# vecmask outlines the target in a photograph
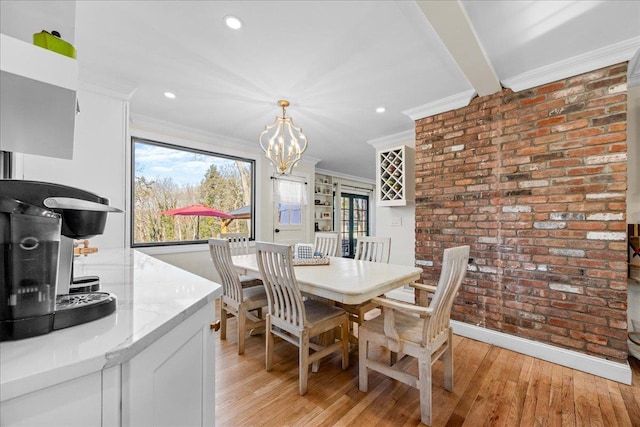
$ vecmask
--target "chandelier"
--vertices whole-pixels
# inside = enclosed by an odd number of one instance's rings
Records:
[[[307,137],[303,134],[301,129],[293,125],[292,118],[285,118],[286,109],[289,105],[289,101],[285,100],[280,100],[276,103],[282,108],[282,117],[276,116],[276,120],[273,124],[265,126],[265,130],[259,135],[259,142],[267,157],[278,171],[282,174],[290,174],[292,169],[301,158],[301,154],[306,150],[308,143]]]

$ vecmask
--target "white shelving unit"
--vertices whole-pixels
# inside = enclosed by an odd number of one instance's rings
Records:
[[[328,175],[316,174],[314,181],[314,215],[315,231],[334,231],[334,197],[333,178]]]
[[[377,165],[376,170],[377,172],[378,206],[404,206],[414,203],[415,199],[414,176],[414,152],[412,148],[405,145],[382,150],[377,152]]]

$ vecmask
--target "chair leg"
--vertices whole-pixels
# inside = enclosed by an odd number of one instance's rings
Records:
[[[238,349],[238,355],[243,355],[245,351],[246,319],[246,312],[242,306],[238,309],[237,324]]]
[[[421,422],[427,425],[431,425],[432,411],[432,398],[431,394],[432,388],[432,372],[431,357],[424,357],[419,360],[419,370],[418,387],[420,394],[420,402]]]
[[[304,330],[301,335],[299,341],[299,394],[302,395],[306,394],[308,385],[309,357],[309,338],[308,331]]]
[[[368,345],[365,334],[360,334],[358,346],[358,350],[359,364],[358,368],[359,370],[359,390],[364,392],[368,392],[368,376],[367,363],[366,365],[368,354]]]
[[[453,361],[453,350],[452,331],[450,328],[449,333],[449,337],[446,349],[442,357],[444,368],[444,385],[445,389],[451,392],[453,391],[453,376],[454,372]]]
[[[343,348],[342,357],[342,366],[343,370],[348,369],[349,365],[349,347],[348,316],[345,316],[342,323],[341,332],[341,339]]]
[[[221,313],[220,320],[221,324],[220,337],[222,340],[226,340],[227,324],[227,312],[224,307],[224,304],[221,300]]]
[[[266,340],[265,347],[265,363],[266,371],[270,371],[272,369],[273,361],[273,357],[274,337],[272,333],[271,319],[269,315],[267,315],[266,319],[265,342]]]

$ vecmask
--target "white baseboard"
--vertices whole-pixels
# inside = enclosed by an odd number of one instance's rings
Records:
[[[522,338],[508,334],[461,322],[452,320],[451,325],[455,334],[490,344],[577,370],[629,385],[632,380],[632,372],[628,363],[617,363],[600,358],[542,343]]]

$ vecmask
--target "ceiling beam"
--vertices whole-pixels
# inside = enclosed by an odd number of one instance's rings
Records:
[[[500,82],[491,63],[475,33],[474,29],[462,4],[458,1],[428,1],[416,0],[418,5],[449,51],[477,92],[481,96],[489,95],[497,92],[502,89]]]

